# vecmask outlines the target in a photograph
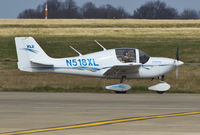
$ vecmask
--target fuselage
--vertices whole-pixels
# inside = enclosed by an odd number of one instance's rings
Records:
[[[56,58],[51,58],[48,60],[55,64],[52,66],[45,66],[37,67],[34,72],[46,72],[63,73],[77,75],[82,75],[96,77],[105,78],[103,77],[110,78],[117,78],[115,79],[121,78],[121,74],[120,76],[104,76],[104,73],[108,70],[114,66],[119,65],[117,66],[130,65],[136,65],[141,64],[141,65],[137,73],[134,72],[127,75],[128,74],[125,75],[127,79],[151,78],[152,78],[164,75],[172,71],[175,66],[175,64],[173,64],[177,61],[175,59],[159,57],[147,57],[146,55],[146,62],[142,62],[141,52],[139,49],[135,49],[133,48],[134,53],[133,60],[126,62],[122,61],[120,56],[118,56],[117,51],[117,49],[111,49],[103,51],[88,54],[74,57],[62,58],[54,59]],[[121,51],[119,48],[118,50]]]

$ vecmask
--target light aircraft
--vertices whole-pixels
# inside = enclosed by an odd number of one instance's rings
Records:
[[[59,73],[63,73],[75,75],[81,75],[95,77],[99,78],[116,79],[120,79],[120,83],[107,86],[105,86],[105,89],[112,90],[118,93],[125,93],[132,87],[127,84],[123,83],[124,79],[145,79],[149,78],[152,79],[157,77],[160,78],[161,82],[148,88],[150,90],[156,91],[161,94],[170,89],[170,85],[163,81],[165,75],[167,74],[175,68],[184,64],[183,62],[179,60],[179,49],[177,49],[176,59],[167,58],[161,57],[151,57],[142,51],[138,49],[134,48],[125,48],[107,49],[102,46],[99,42],[95,41],[103,50],[101,51],[83,55],[77,50],[70,46],[79,56],[74,57],[62,58],[52,58],[47,55],[42,49],[36,41],[31,37],[16,37],[15,40],[18,59],[18,67],[21,71],[32,72],[42,72]]]

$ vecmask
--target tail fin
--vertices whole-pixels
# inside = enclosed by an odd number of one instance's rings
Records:
[[[18,61],[18,68],[23,71],[32,72],[36,71],[35,68],[36,67],[38,67],[42,65],[53,65],[50,61],[51,58],[46,54],[35,40],[31,37],[16,37],[15,40],[17,53]]]

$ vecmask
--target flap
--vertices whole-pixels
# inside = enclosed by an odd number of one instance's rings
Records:
[[[138,65],[120,65],[114,66],[110,69],[105,72],[104,75],[105,76],[111,76],[126,75],[132,73],[137,73],[139,68],[140,68],[141,64],[136,64]]]

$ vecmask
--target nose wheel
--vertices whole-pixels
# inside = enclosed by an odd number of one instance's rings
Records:
[[[160,81],[160,83],[153,86],[149,87],[149,90],[153,90],[157,92],[158,94],[162,94],[166,92],[170,87],[170,85],[165,82],[164,83],[165,77],[164,75],[160,76],[158,78]]]
[[[162,91],[155,91],[159,94],[164,94],[166,92]]]

